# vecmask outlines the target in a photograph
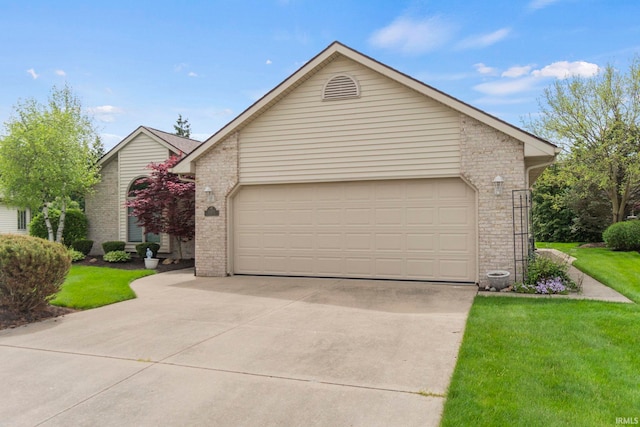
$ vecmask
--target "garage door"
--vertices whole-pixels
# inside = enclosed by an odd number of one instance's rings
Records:
[[[444,179],[400,180],[246,186],[239,191],[233,202],[233,271],[239,274],[288,275],[303,276],[397,279],[476,282],[475,192],[460,179]]]

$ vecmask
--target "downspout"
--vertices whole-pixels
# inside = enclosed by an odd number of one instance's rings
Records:
[[[525,169],[525,181],[526,179],[525,185],[528,190],[530,188],[530,184],[529,180],[530,172],[531,170],[541,168],[545,168],[555,162],[555,157],[551,160],[547,162],[541,164],[533,165]]]

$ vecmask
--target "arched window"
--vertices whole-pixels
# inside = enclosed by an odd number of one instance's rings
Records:
[[[133,207],[127,207],[127,242],[131,243],[152,242],[160,243],[160,236],[152,233],[144,233],[144,229],[138,223],[136,217],[131,216],[133,211]],[[127,191],[127,198],[132,199],[134,195],[134,191],[143,189],[147,187],[148,183],[139,180],[144,177],[138,177],[132,181]]]

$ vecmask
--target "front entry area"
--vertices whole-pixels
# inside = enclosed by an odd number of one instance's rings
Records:
[[[232,272],[241,274],[390,279],[459,282],[477,282],[476,224],[475,191],[459,178],[421,179],[261,185],[243,186],[233,199],[232,240],[233,245]]]

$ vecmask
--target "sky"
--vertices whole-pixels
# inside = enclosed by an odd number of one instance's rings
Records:
[[[53,87],[68,84],[93,118],[107,150],[142,125],[171,132],[179,114],[189,120],[193,139],[205,140],[336,40],[458,99],[517,126],[523,126],[523,118],[536,116],[544,89],[557,80],[573,76],[592,77],[608,63],[624,72],[633,56],[640,54],[640,0],[375,0],[290,0],[130,1],[0,0],[0,123],[12,119],[18,101],[32,98],[45,103]]]

